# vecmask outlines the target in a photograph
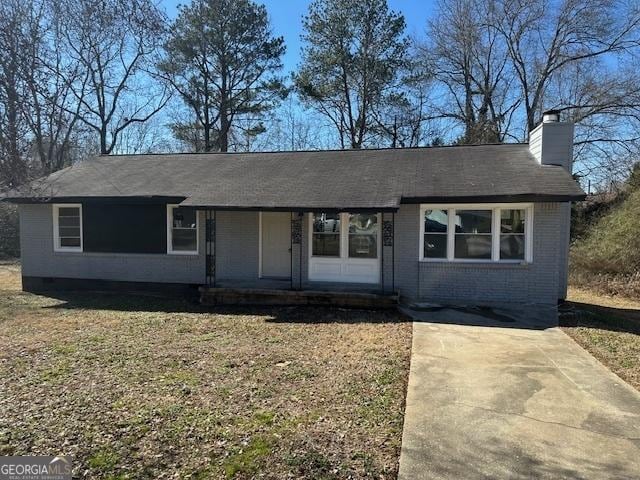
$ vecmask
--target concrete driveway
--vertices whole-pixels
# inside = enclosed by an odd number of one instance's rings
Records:
[[[612,373],[557,328],[545,328],[543,322],[511,321],[509,315],[493,314],[488,317],[445,309],[440,311],[413,313],[414,317],[434,322],[414,322],[412,355],[399,474],[400,480],[500,478],[640,479],[640,394]]]

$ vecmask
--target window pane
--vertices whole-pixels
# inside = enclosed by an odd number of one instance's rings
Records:
[[[466,259],[491,259],[492,239],[492,235],[455,234],[455,258]]]
[[[333,256],[338,257],[340,254],[340,234],[314,234],[313,239],[312,254],[315,256]]]
[[[491,233],[492,214],[492,210],[458,210],[455,217],[456,233],[470,233],[474,234],[481,233]]]
[[[57,225],[57,231],[59,247],[70,248],[81,248],[81,228],[80,207],[65,206],[65,207],[57,207]]]
[[[196,251],[197,247],[197,230],[193,229],[172,229],[172,249],[175,251]]]
[[[351,234],[349,237],[349,256],[355,258],[377,258],[377,235],[371,235]]]
[[[525,244],[525,235],[501,235],[500,244],[500,259],[515,259],[524,260]]]
[[[180,228],[196,228],[196,210],[192,208],[182,207],[177,207],[172,209],[173,215],[173,227]]]
[[[376,214],[351,214],[349,217],[349,257],[356,258],[377,258],[377,252],[378,218]]]
[[[327,213],[315,213],[313,219],[313,233],[340,233],[340,215],[336,213],[335,214]]]
[[[425,233],[435,232],[439,232],[446,233],[448,223],[447,214],[447,210],[426,210],[425,213],[424,223],[425,221],[424,229]]]
[[[62,207],[58,209],[58,211],[59,217],[68,216],[72,216],[79,217],[80,213],[79,214],[80,210],[79,207]]]
[[[58,223],[60,227],[79,227],[80,225],[80,217],[76,216],[74,217],[59,217],[59,221]]]
[[[447,258],[447,234],[424,234],[424,258]]]
[[[349,233],[352,234],[366,233],[367,234],[377,234],[378,228],[377,219],[377,215],[373,214],[353,214],[349,216]]]
[[[80,228],[78,227],[60,227],[59,230],[59,236],[62,237],[80,237]]]
[[[525,210],[501,210],[501,233],[525,233]]]
[[[60,246],[63,247],[80,247],[80,238],[78,237],[63,237],[65,238],[60,238]]]

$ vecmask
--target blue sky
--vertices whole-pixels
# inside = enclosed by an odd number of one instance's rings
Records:
[[[254,1],[265,4],[270,15],[273,30],[276,35],[283,35],[288,51],[283,59],[285,72],[290,72],[294,70],[299,62],[301,45],[300,36],[302,32],[302,16],[307,10],[310,0],[259,0]],[[403,14],[407,24],[407,34],[412,35],[423,35],[427,20],[433,12],[434,0],[388,0],[390,8]],[[189,4],[185,1],[166,0],[161,3],[169,17],[173,18],[177,13],[177,4]]]

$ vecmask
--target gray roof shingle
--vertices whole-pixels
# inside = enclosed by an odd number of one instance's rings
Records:
[[[184,205],[236,209],[371,209],[388,210],[397,209],[400,203],[471,201],[553,201],[582,199],[585,193],[562,167],[539,165],[530,153],[526,144],[490,145],[396,149],[288,152],[136,155],[100,156],[57,172],[33,184],[29,190],[10,192],[6,199],[17,202],[29,200],[64,201],[87,198],[160,197],[182,200]]]

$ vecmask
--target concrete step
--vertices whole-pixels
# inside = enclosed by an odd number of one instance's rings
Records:
[[[200,290],[200,302],[204,305],[306,305],[372,309],[387,308],[395,308],[398,303],[398,294],[380,294],[353,292],[323,291],[311,290],[287,290],[244,288],[207,287],[203,286]]]

